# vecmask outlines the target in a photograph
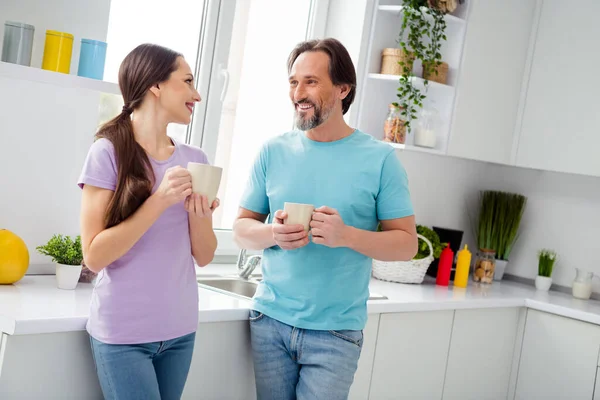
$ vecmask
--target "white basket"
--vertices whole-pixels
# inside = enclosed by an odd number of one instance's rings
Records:
[[[373,259],[372,268],[372,276],[380,280],[401,283],[415,283],[419,284],[423,282],[427,270],[434,259],[433,254],[433,250],[431,242],[425,237],[418,234],[417,236],[425,241],[429,247],[430,253],[427,257],[418,260],[385,262]]]

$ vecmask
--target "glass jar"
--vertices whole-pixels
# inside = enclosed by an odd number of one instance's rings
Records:
[[[423,107],[418,114],[414,129],[415,135],[414,141],[416,146],[431,148],[436,148],[437,138],[440,133],[442,124],[442,120],[439,112],[435,106],[435,105],[432,101],[432,104]]]
[[[581,299],[590,299],[592,292],[592,280],[594,276],[594,273],[576,267],[576,276],[573,282],[572,287],[572,293],[574,297]]]
[[[473,278],[473,282],[479,282],[488,284],[492,283],[494,277],[495,265],[495,251],[488,249],[480,249],[478,253],[476,261],[474,265]]]
[[[401,118],[401,112],[402,108],[392,103],[389,106],[388,114],[384,124],[384,141],[393,143],[404,144],[406,139],[406,129],[405,120]]]

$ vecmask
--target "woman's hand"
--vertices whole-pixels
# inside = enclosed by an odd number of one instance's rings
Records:
[[[212,206],[209,206],[207,196],[197,194],[193,193],[185,199],[185,208],[190,214],[200,218],[211,218],[214,211],[221,204],[218,198],[214,200]]]
[[[177,166],[167,169],[158,189],[155,194],[163,203],[167,207],[168,207],[186,200],[192,193],[192,187],[191,176],[188,170],[180,166]]]

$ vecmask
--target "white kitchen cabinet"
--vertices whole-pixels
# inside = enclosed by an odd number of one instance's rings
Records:
[[[461,65],[452,126],[448,148],[448,155],[477,160],[506,164],[510,164],[513,150],[513,140],[529,47],[536,0],[509,0],[501,1],[473,0],[471,6]],[[573,9],[580,10],[579,6]]]
[[[593,400],[600,400],[600,368],[598,368],[596,374],[596,380],[594,392]]]
[[[515,400],[567,399],[572,400],[584,399],[588,400],[593,398],[600,346],[600,326],[534,310],[528,310],[525,332],[520,360]]]
[[[455,313],[443,394],[443,400],[468,400],[503,399],[507,398],[520,309],[513,307],[511,308],[457,310]]]
[[[600,123],[600,98],[597,91],[600,86],[600,75],[597,71],[600,53],[596,50],[600,29],[596,16],[600,13],[600,3],[596,0],[581,0],[574,3],[562,0],[544,0],[542,4],[531,68],[516,161],[518,166],[572,173],[600,176],[600,158],[598,152],[600,137],[598,130]],[[511,29],[504,32],[509,34],[514,25],[511,20]]]
[[[14,400],[27,399],[80,399],[91,400],[103,398],[94,365],[88,334],[84,331],[73,332],[21,335],[8,335],[0,333],[4,337],[0,341],[0,399]]]
[[[219,399],[236,400],[252,400],[256,398],[253,364],[250,343],[250,329],[248,321],[201,323],[198,328],[192,362],[182,399],[198,399],[215,400]]]
[[[378,314],[369,314],[367,323],[363,332],[364,339],[358,366],[349,395],[349,400],[363,400],[368,399],[371,380],[372,369],[373,365],[377,340],[380,315]]]
[[[373,372],[369,398],[374,400],[399,399],[440,399],[443,391],[445,371],[452,327],[453,311],[442,311],[414,312],[387,314],[381,315],[373,368]]]

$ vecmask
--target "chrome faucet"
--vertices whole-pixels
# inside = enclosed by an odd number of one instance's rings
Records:
[[[261,255],[255,255],[248,257],[246,255],[246,249],[241,249],[238,258],[237,263],[238,273],[240,277],[247,280],[250,276],[256,267],[260,264],[261,260]]]

